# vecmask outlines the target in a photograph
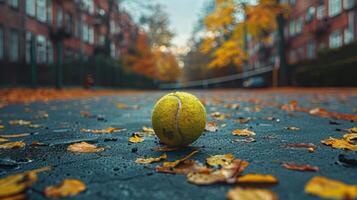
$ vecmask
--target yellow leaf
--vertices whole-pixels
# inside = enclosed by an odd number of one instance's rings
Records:
[[[354,140],[356,140],[357,138],[357,133],[351,133],[343,135],[343,139],[352,144],[353,144]]]
[[[4,138],[0,138],[0,142],[6,142],[10,140]]]
[[[129,106],[127,104],[123,103],[117,103],[116,106],[117,108],[122,109],[127,109]]]
[[[135,162],[141,164],[148,164],[161,161],[162,160],[163,160],[167,159],[167,155],[165,153],[160,156],[155,158],[154,157],[148,158],[137,158]]]
[[[273,192],[269,190],[265,189],[248,188],[244,188],[236,187],[236,188],[229,190],[226,196],[228,200],[276,200],[278,199],[277,195]]]
[[[351,144],[347,141],[346,140],[336,139],[331,137],[327,139],[321,141],[321,143],[326,145],[331,146],[334,148],[342,149],[346,149],[354,151],[357,151],[357,145]]]
[[[215,155],[210,157],[206,159],[207,164],[211,166],[223,166],[231,164],[232,160],[233,162],[234,156],[235,155],[228,153],[230,154],[219,155]]]
[[[357,196],[357,186],[353,185],[348,185],[342,182],[335,180],[330,179],[320,176],[314,176],[305,186],[305,192],[311,194],[318,196],[322,198],[339,199],[355,199]]]
[[[47,171],[51,169],[50,167],[44,167],[42,168],[25,172],[5,177],[5,178],[0,179],[0,199],[7,197],[11,197],[19,194],[24,191],[31,186],[37,181],[37,173]]]
[[[104,148],[102,147],[97,147],[96,145],[90,144],[86,142],[82,142],[78,143],[72,144],[68,146],[67,150],[76,153],[92,153],[104,151]]]
[[[237,129],[233,131],[232,132],[233,135],[242,136],[252,136],[256,135],[255,132],[250,131],[247,129]]]
[[[129,138],[129,142],[134,143],[140,143],[144,141],[144,138],[142,137],[138,134],[134,134]]]
[[[0,129],[4,129],[6,127],[4,125],[0,125]]]
[[[237,178],[237,182],[240,183],[247,183],[264,184],[276,184],[278,183],[278,179],[275,177],[271,175],[267,174],[268,175],[262,174],[247,174]]]
[[[143,126],[142,129],[143,132],[150,132],[154,133],[154,132],[153,128]]]
[[[65,197],[74,196],[78,194],[86,189],[86,185],[82,182],[80,180],[74,179],[64,179],[59,185],[55,186],[49,186],[45,188],[44,193],[46,197],[51,198],[58,198]]]
[[[195,154],[199,152],[199,150],[195,150],[193,151],[189,154],[182,158],[172,162],[165,162],[164,161],[163,166],[168,167],[175,167],[182,162],[188,159],[194,155]]]
[[[292,127],[287,127],[285,128],[286,130],[299,131],[300,129],[301,128],[290,126]]]
[[[348,130],[352,133],[357,133],[357,127],[353,127]]]
[[[31,121],[21,120],[10,120],[9,123],[11,125],[15,125],[26,126],[31,124],[32,122]]]
[[[117,128],[109,127],[108,128],[102,129],[87,129],[81,128],[80,131],[83,132],[91,133],[96,134],[112,134],[110,133],[125,131],[126,129]]]
[[[14,138],[21,137],[25,137],[31,135],[28,133],[23,133],[19,134],[8,134],[4,135],[6,134],[0,135],[0,137],[5,138]]]
[[[25,147],[26,144],[22,141],[17,141],[15,142],[8,142],[0,145],[0,149],[10,149],[21,148]]]

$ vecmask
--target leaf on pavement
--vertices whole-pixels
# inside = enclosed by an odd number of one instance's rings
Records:
[[[221,169],[214,170],[209,173],[205,172],[206,173],[195,172],[191,172],[187,174],[187,178],[188,182],[199,185],[209,185],[217,183],[228,183],[230,184],[235,183],[237,178],[244,170],[249,164],[248,162],[238,159],[234,159],[231,164],[223,166]]]
[[[101,129],[89,129],[81,128],[80,131],[83,132],[91,133],[96,134],[109,134],[117,132],[125,131],[126,129],[119,128],[107,127],[109,128]]]
[[[175,151],[181,148],[177,147],[173,147],[163,146],[159,146],[157,147],[153,147],[151,150],[158,152],[168,152]]]
[[[4,138],[0,138],[0,142],[6,142],[10,140]]]
[[[46,197],[51,198],[58,198],[65,197],[74,196],[78,194],[86,189],[86,185],[82,182],[80,180],[74,179],[64,179],[59,185],[55,186],[49,186],[45,188],[44,193]]]
[[[338,139],[330,137],[331,138],[326,139],[321,141],[321,143],[327,145],[327,146],[331,146],[332,148],[341,149],[347,149],[353,151],[357,151],[357,145],[352,144],[347,141],[342,139]]]
[[[314,176],[305,186],[305,192],[322,198],[337,199],[355,199],[357,196],[357,186],[355,185],[348,185],[342,182],[335,180],[329,179],[325,177],[319,176]]]
[[[136,133],[134,133],[128,140],[129,142],[134,143],[140,143],[144,141],[144,138],[138,134]]]
[[[32,122],[31,121],[23,120],[11,120],[10,119],[9,124],[12,125],[27,126],[31,124]]]
[[[4,134],[0,135],[0,137],[5,138],[12,138],[25,137],[31,135],[28,133],[22,133],[20,134]]]
[[[247,129],[237,129],[233,131],[232,130],[232,134],[238,136],[252,136],[256,135],[256,133],[252,131],[250,131]]]
[[[246,118],[240,117],[242,118],[237,119],[236,122],[239,122],[241,124],[245,124],[251,121],[251,118],[250,117]]]
[[[241,139],[234,139],[233,142],[243,142],[247,143],[256,142],[256,139],[252,138],[245,138]]]
[[[102,147],[97,147],[96,145],[90,144],[86,142],[82,142],[78,143],[72,144],[68,146],[67,150],[76,153],[92,153],[104,151],[104,148]]]
[[[314,152],[317,148],[318,147],[314,144],[310,143],[296,143],[292,144],[286,144],[285,146],[286,148],[299,149],[306,149],[310,152]]]
[[[124,103],[123,103],[118,103],[117,102],[116,107],[120,109],[126,109],[130,107],[126,104]]]
[[[352,144],[354,143],[354,140],[357,140],[357,133],[351,133],[343,135],[343,139],[348,142]]]
[[[300,128],[292,126],[288,127],[285,127],[286,130],[297,131],[301,130],[300,129]]]
[[[208,121],[210,122],[207,122],[205,127],[205,131],[211,132],[215,132],[218,131],[218,125],[217,123],[213,121]]]
[[[81,116],[85,118],[90,118],[94,116],[89,112],[87,111],[81,111],[80,113],[80,117]]]
[[[22,148],[26,146],[25,142],[21,141],[18,141],[14,142],[9,142],[1,144],[0,145],[0,149],[13,149]]]
[[[212,169],[206,167],[194,160],[184,160],[176,166],[174,167],[160,166],[156,166],[155,171],[161,173],[180,174],[187,174],[191,172],[205,173],[209,173]]]
[[[226,116],[225,115],[224,113],[218,112],[214,112],[210,114],[210,116],[218,120],[224,120]]]
[[[167,155],[165,153],[163,154],[162,155],[158,157],[142,158],[137,158],[135,162],[139,164],[150,164],[156,162],[161,162],[159,161],[167,159]]]
[[[349,132],[353,133],[357,133],[357,127],[353,127],[349,129]]]
[[[248,174],[241,176],[237,178],[237,183],[246,184],[276,184],[278,183],[278,179],[274,176],[269,174]]]
[[[41,172],[48,171],[52,168],[49,167],[44,167],[42,168],[25,172],[5,177],[5,178],[0,179],[0,199],[4,199],[8,198],[10,199],[14,199],[18,198],[22,196],[21,193],[34,184],[37,180],[37,174]]]
[[[143,132],[152,133],[154,133],[154,129],[150,127],[143,126],[142,129]]]
[[[228,200],[278,200],[278,199],[277,195],[273,192],[269,190],[265,189],[247,188],[236,187],[236,188],[229,190],[227,194],[226,195]]]
[[[311,171],[315,172],[319,171],[319,167],[315,166],[307,165],[300,165],[293,163],[282,163],[281,166],[285,168],[290,170],[305,171]]]
[[[164,162],[163,165],[165,167],[175,167],[181,163],[182,162],[190,158],[191,157],[195,154],[199,152],[199,150],[195,150],[193,151],[189,154],[182,158],[172,162]]]
[[[230,104],[225,104],[224,107],[228,109],[239,109],[240,108],[240,104],[234,103]]]
[[[36,117],[42,119],[47,119],[49,116],[47,112],[45,111],[40,111],[38,112]]]
[[[210,157],[206,159],[206,163],[210,166],[216,167],[221,166],[225,166],[231,164],[234,158],[234,155],[230,153],[229,154],[219,155],[215,155]]]

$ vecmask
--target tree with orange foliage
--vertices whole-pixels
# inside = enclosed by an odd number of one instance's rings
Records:
[[[286,6],[279,4],[277,0],[260,0],[257,5],[250,5],[234,0],[215,0],[215,7],[214,11],[207,15],[204,20],[205,30],[205,37],[200,49],[204,53],[210,53],[213,58],[208,67],[217,68],[228,66],[232,64],[239,68],[241,67],[243,62],[247,57],[247,53],[244,49],[244,29],[246,28],[247,32],[253,40],[264,42],[266,42],[270,40],[269,36],[271,32],[275,31],[277,26],[276,19],[278,15],[287,11]],[[238,20],[243,12],[246,16],[246,20]]]

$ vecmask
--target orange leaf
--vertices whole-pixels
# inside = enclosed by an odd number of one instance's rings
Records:
[[[58,198],[65,197],[74,196],[78,194],[86,189],[86,185],[82,182],[80,180],[74,179],[64,179],[59,185],[55,186],[49,186],[45,188],[44,193],[46,197],[51,198]]]
[[[67,150],[76,153],[93,153],[97,152],[104,151],[104,148],[102,147],[98,147],[92,144],[90,144],[86,142],[82,142],[78,143],[72,144],[68,146]]]

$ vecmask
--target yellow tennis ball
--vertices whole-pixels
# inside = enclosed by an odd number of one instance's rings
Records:
[[[164,96],[159,99],[154,107],[152,114],[152,125],[156,135],[157,135],[161,142],[169,146],[178,147],[182,146],[186,146],[197,140],[204,130],[206,122],[206,112],[204,107],[197,97],[191,94],[183,92],[177,92],[173,93],[170,93]]]

